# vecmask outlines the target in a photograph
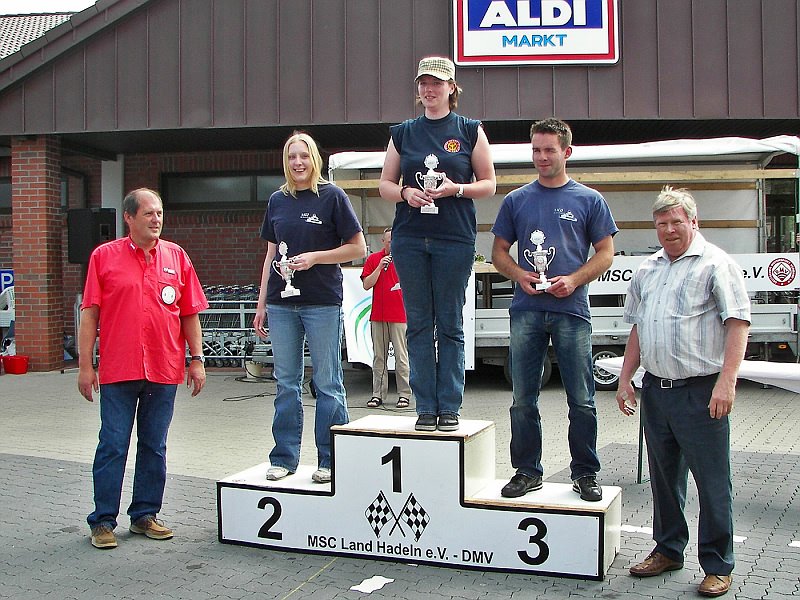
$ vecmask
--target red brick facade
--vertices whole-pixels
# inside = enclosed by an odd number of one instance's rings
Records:
[[[61,154],[60,141],[54,137],[17,137],[12,140],[12,195],[16,320],[16,352],[30,356],[29,368],[33,370],[51,370],[63,366],[63,325],[62,242],[63,214],[61,208]]]
[[[265,242],[258,237],[263,218],[265,203],[257,208],[248,210],[234,210],[172,211],[166,206],[163,237],[179,244],[188,251],[203,285],[259,284],[265,249]],[[137,154],[125,156],[125,190],[143,187],[159,189],[161,175],[165,173],[226,172],[282,171],[282,152],[270,151],[197,152],[193,153]]]
[[[52,370],[63,366],[62,347],[63,335],[75,335],[74,306],[76,297],[82,290],[85,274],[85,266],[68,263],[68,235],[66,214],[61,205],[61,185],[62,167],[68,175],[70,208],[99,207],[101,203],[101,163],[98,159],[62,154],[57,137],[15,139],[11,161],[0,161],[0,176],[12,175],[14,221],[10,215],[0,215],[0,268],[14,268],[17,287],[17,351],[31,357],[29,368],[33,370]],[[166,208],[163,237],[179,244],[187,250],[204,285],[258,284],[266,243],[258,237],[265,204],[252,209],[181,211]],[[246,152],[210,152],[131,155],[125,157],[124,184],[126,190],[142,187],[160,188],[161,174],[191,172],[282,172],[281,151],[250,151]]]

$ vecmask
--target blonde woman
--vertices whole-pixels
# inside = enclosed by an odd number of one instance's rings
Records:
[[[266,338],[268,327],[273,353],[277,389],[272,430],[275,445],[271,453],[267,479],[276,480],[294,473],[298,467],[303,425],[302,389],[304,340],[308,341],[316,392],[315,437],[318,454],[318,469],[313,475],[314,481],[322,483],[330,481],[331,452],[329,431],[331,426],[349,422],[341,363],[342,309],[342,276],[339,264],[366,256],[366,244],[362,230],[345,191],[321,178],[322,160],[315,141],[306,133],[295,133],[284,143],[283,162],[286,183],[270,197],[260,234],[267,244],[254,327],[259,337]],[[299,295],[281,297],[287,283],[273,266],[278,247],[283,244],[288,250],[293,286],[301,291]]]

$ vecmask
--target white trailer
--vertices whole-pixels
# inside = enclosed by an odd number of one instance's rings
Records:
[[[706,238],[739,258],[749,282],[754,312],[749,355],[763,360],[780,359],[798,360],[797,298],[800,281],[797,252],[752,256],[766,253],[775,222],[767,216],[766,188],[780,179],[794,199],[790,227],[784,222],[784,247],[796,250],[798,168],[770,168],[774,158],[786,154],[800,155],[800,137],[779,136],[767,139],[723,138],[700,140],[682,140],[606,146],[574,146],[568,165],[569,176],[600,191],[608,202],[620,230],[615,239],[616,259],[610,270],[590,286],[594,354],[597,359],[621,354],[630,328],[621,319],[626,283],[624,273],[658,247],[650,210],[654,199],[664,183],[689,188],[697,199],[701,228]],[[379,198],[378,183],[384,152],[344,152],[329,157],[329,178],[347,191],[373,249],[378,247],[380,234],[393,221],[395,205]],[[490,264],[476,263],[474,330],[474,358],[486,363],[507,364],[509,332],[508,306],[514,289],[511,283],[496,272]],[[476,201],[478,220],[477,252],[489,257],[493,238],[490,230],[505,193],[536,178],[531,158],[531,147],[528,143],[491,145],[497,174],[498,193],[490,199]],[[616,376],[596,368],[595,381],[601,390],[616,387]],[[779,284],[771,283],[767,274],[771,264],[777,259],[787,270]],[[551,365],[547,364],[544,373],[549,377]]]

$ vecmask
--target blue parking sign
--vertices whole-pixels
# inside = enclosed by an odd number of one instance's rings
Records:
[[[14,277],[12,269],[0,269],[0,293],[8,287],[14,286]]]

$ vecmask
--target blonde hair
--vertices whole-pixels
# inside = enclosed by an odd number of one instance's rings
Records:
[[[315,194],[319,196],[318,185],[330,183],[322,177],[323,162],[317,145],[313,138],[308,134],[303,132],[295,132],[286,140],[283,150],[283,166],[286,183],[280,186],[280,190],[286,195],[290,194],[296,198],[297,194],[296,186],[289,163],[289,147],[296,142],[303,142],[308,148],[311,161],[310,189]]]
[[[687,189],[683,188],[676,189],[669,185],[665,185],[654,203],[652,210],[654,221],[656,215],[667,212],[677,207],[682,208],[690,221],[694,219],[697,215],[696,201],[692,195]]]

